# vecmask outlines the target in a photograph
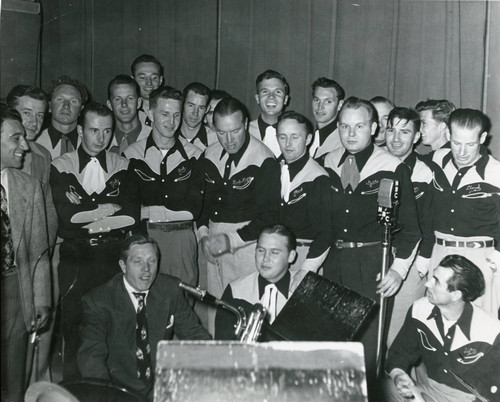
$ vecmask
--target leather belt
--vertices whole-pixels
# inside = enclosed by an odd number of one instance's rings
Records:
[[[495,243],[494,240],[490,240],[464,241],[457,241],[447,240],[439,238],[436,238],[436,244],[447,247],[468,248],[482,248],[493,247]]]
[[[368,247],[378,245],[382,243],[380,241],[374,242],[347,242],[340,240],[336,240],[334,244],[336,248],[340,249],[349,248],[357,248]]]
[[[102,234],[91,237],[85,238],[65,239],[64,242],[70,242],[82,244],[87,245],[93,247],[99,246],[111,243],[120,242],[124,240],[127,234],[123,232],[114,232],[116,233]]]
[[[163,222],[157,223],[148,223],[148,227],[161,230],[161,231],[166,232],[170,232],[184,230],[193,228],[193,225],[192,221],[184,221],[186,222],[172,223]]]

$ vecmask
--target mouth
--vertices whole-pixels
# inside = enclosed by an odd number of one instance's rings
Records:
[[[15,151],[14,156],[19,159],[23,159],[24,157],[24,151],[18,152],[20,151],[16,152]]]

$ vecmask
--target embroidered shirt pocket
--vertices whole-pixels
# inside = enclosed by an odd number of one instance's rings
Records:
[[[420,335],[422,345],[424,348],[433,352],[437,351],[437,349],[432,346],[429,341],[425,332],[417,328],[417,330]]]
[[[138,169],[134,169],[134,170],[141,179],[145,181],[155,181],[155,178],[147,175],[145,173]]]

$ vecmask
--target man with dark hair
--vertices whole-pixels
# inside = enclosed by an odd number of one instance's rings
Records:
[[[147,115],[149,108],[149,100],[150,94],[164,83],[164,72],[163,67],[158,59],[152,55],[144,54],[134,60],[131,66],[131,76],[138,84],[140,88],[140,94],[142,102],[139,106],[139,118],[142,125],[151,126],[151,121]]]
[[[77,130],[78,119],[80,114],[88,99],[88,93],[84,85],[77,80],[71,78],[68,76],[64,75],[51,82],[49,93],[49,110],[51,113],[51,121],[49,125],[40,135],[36,140],[40,144],[46,148],[50,153],[53,159],[67,152],[73,151],[79,147],[81,139]]]
[[[312,86],[312,110],[316,124],[316,128],[313,139],[309,148],[309,153],[312,158],[317,159],[324,157],[328,153],[342,147],[340,140],[337,124],[338,112],[342,106],[345,96],[345,90],[335,81],[325,77],[320,77],[313,82]]]
[[[1,289],[1,388],[2,400],[22,401],[26,385],[26,365],[28,350],[28,333],[40,329],[46,322],[51,302],[50,271],[50,261],[46,251],[49,245],[48,240],[44,200],[40,181],[20,171],[24,155],[29,150],[21,117],[17,110],[4,104],[0,104],[1,158],[1,275],[0,279]]]
[[[215,108],[219,102],[223,99],[232,96],[224,90],[217,89],[213,89],[211,92],[211,96],[209,106],[205,116],[204,123],[206,127],[215,132],[215,128],[213,122],[213,115]]]
[[[387,342],[390,346],[402,325],[407,311],[413,302],[423,296],[425,291],[424,282],[421,278],[426,274],[420,272],[426,266],[426,260],[431,256],[434,237],[431,220],[431,190],[433,175],[432,171],[424,162],[419,159],[418,154],[413,150],[420,137],[420,124],[419,115],[415,110],[401,107],[397,107],[390,111],[386,123],[385,140],[387,151],[397,157],[409,167],[418,214],[423,237],[425,239],[415,251],[417,256],[394,300],[394,306],[391,318]]]
[[[481,308],[472,303],[485,292],[485,282],[480,269],[468,259],[459,255],[447,255],[439,264],[426,284],[427,296],[416,301],[408,311],[403,327],[389,350],[386,367],[395,385],[390,388],[390,400],[402,401],[412,397],[418,391],[440,402],[460,402],[477,400],[475,395],[471,393],[471,386],[486,400],[498,402],[500,382],[497,369],[500,362],[500,322]],[[413,380],[409,375],[410,369],[421,361],[425,365],[426,373],[418,372],[419,378]]]
[[[281,200],[279,210],[279,222],[292,230],[298,238],[297,258],[293,265],[291,270],[302,269],[308,271],[318,272],[329,251],[332,242],[331,223],[331,191],[328,174],[315,160],[310,157],[307,148],[312,138],[312,124],[302,115],[293,111],[288,111],[281,116],[277,128],[278,141],[283,157],[281,164]]]
[[[382,96],[376,96],[369,100],[373,105],[377,111],[378,117],[378,128],[373,140],[376,146],[383,146],[385,143],[385,133],[387,125],[388,116],[391,111],[395,107],[392,101]]]
[[[266,321],[271,324],[275,319],[304,277],[308,271],[298,270],[288,270],[296,257],[296,238],[292,231],[282,225],[266,226],[259,235],[255,252],[255,263],[257,271],[231,282],[226,288],[222,297],[223,300],[234,306],[240,306],[250,313],[252,305],[260,302],[266,309]],[[235,340],[234,328],[236,321],[234,315],[226,310],[218,308],[216,318],[216,325],[215,339]],[[263,327],[261,339],[266,341],[270,336]]]
[[[146,220],[148,234],[160,244],[160,272],[178,277],[184,282],[196,286],[198,278],[197,257],[197,244],[193,229],[193,220],[198,218],[203,200],[203,180],[197,159],[202,154],[201,150],[176,134],[180,123],[183,97],[181,92],[173,88],[166,86],[153,91],[150,97],[150,108],[148,113],[152,123],[152,131],[148,137],[133,144],[124,151],[124,155],[130,160],[129,170],[133,189],[141,203],[141,219]]]
[[[500,186],[500,162],[489,155],[484,143],[488,135],[489,125],[489,118],[478,110],[468,109],[457,109],[449,116],[449,136],[451,149],[441,148],[434,153],[435,171],[432,189],[433,194],[432,219],[435,238],[432,256],[426,267],[434,267],[446,254],[460,254],[470,259],[481,269],[487,285],[484,296],[475,302],[489,312],[497,316],[500,305],[500,279],[498,270],[500,266]]]
[[[435,151],[442,148],[449,149],[449,119],[450,115],[455,109],[454,104],[447,100],[442,100],[428,99],[418,103],[415,108],[419,115],[421,123],[421,132],[422,146],[418,150],[424,157],[424,161],[432,161]]]
[[[199,323],[179,287],[179,279],[168,275],[158,273],[159,247],[153,239],[142,235],[135,235],[124,241],[120,254],[119,263],[122,273],[119,273],[106,283],[94,289],[83,297],[82,344],[78,352],[78,364],[83,376],[101,379],[123,385],[140,393],[149,401],[153,401],[154,380],[157,344],[161,340],[172,340],[174,335],[179,339],[198,340],[210,340],[209,334]]]
[[[123,151],[131,144],[148,136],[151,130],[151,127],[142,124],[138,116],[138,110],[141,105],[140,91],[139,86],[135,80],[129,76],[121,74],[112,79],[108,85],[108,96],[107,105],[113,111],[114,119],[114,131],[109,150],[122,156]]]
[[[178,130],[179,135],[203,151],[210,145],[217,142],[217,137],[214,131],[207,129],[203,123],[204,117],[208,110],[211,97],[211,90],[203,84],[198,82],[192,82],[185,87],[183,93],[184,101],[183,105],[182,122]]]
[[[394,295],[399,288],[414,258],[414,252],[421,238],[417,212],[408,168],[402,161],[372,143],[372,137],[376,130],[378,122],[377,113],[371,102],[354,97],[346,99],[339,114],[339,132],[343,147],[328,154],[325,159],[325,168],[329,174],[333,191],[332,196],[332,223],[335,241],[324,264],[324,277],[342,284],[365,296],[375,299],[382,297],[388,298]],[[383,226],[377,221],[378,195],[383,178],[399,182],[400,200],[398,220],[402,228],[395,234],[393,244],[396,252],[390,268],[381,282],[376,285],[382,268],[382,252]],[[361,340],[365,347],[369,393],[376,392],[375,366],[377,331],[377,320],[373,320],[362,335]]]
[[[129,180],[127,171],[128,163],[126,159],[106,150],[113,132],[113,114],[105,104],[89,103],[82,112],[82,126],[77,127],[83,143],[77,150],[64,154],[52,162],[50,181],[55,204],[59,219],[59,236],[64,239],[60,251],[61,258],[58,270],[60,293],[65,296],[62,303],[62,318],[64,345],[63,378],[78,377],[76,362],[76,353],[79,343],[78,327],[81,319],[81,296],[94,287],[108,280],[117,272],[117,253],[121,242],[138,221],[139,205],[135,199],[136,194],[128,188]]]
[[[256,92],[255,99],[260,108],[260,113],[258,118],[251,121],[248,130],[250,134],[259,139],[273,152],[276,157],[279,157],[281,153],[276,136],[276,127],[279,117],[283,112],[289,101],[289,94],[290,90],[289,85],[285,77],[279,72],[272,70],[266,70],[257,77],[256,82]]]
[[[279,167],[271,151],[258,140],[247,132],[248,123],[245,106],[236,98],[224,98],[217,106],[214,112],[214,122],[219,142],[206,148],[204,160],[205,196],[202,215],[198,223],[197,237],[207,260],[208,290],[217,297],[221,296],[228,283],[255,270],[255,266],[251,263],[255,248],[255,242],[262,228],[276,221],[279,198]],[[213,333],[213,311],[209,311],[209,330]]]

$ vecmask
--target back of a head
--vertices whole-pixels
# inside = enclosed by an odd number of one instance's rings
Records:
[[[451,131],[452,125],[468,129],[479,129],[479,135],[485,132],[488,133],[491,127],[491,123],[489,119],[485,114],[478,110],[474,109],[468,109],[465,108],[461,109],[457,109],[452,112],[449,117],[448,125]]]
[[[213,89],[211,92],[211,100],[221,100],[225,98],[231,97],[231,95],[227,92],[224,90],[217,89]]]
[[[17,121],[22,124],[22,120],[21,116],[17,110],[13,107],[4,103],[0,103],[0,129],[2,128],[5,121],[8,120],[12,120]]]
[[[448,280],[448,291],[453,291],[458,290],[462,292],[462,300],[465,302],[472,302],[485,293],[485,282],[484,277],[480,269],[471,261],[464,256],[451,254],[443,258],[439,264],[439,266],[452,269],[453,273],[452,277]]]
[[[440,122],[443,122],[448,125],[450,114],[456,109],[453,103],[445,99],[440,100],[432,99],[427,99],[418,103],[415,107],[416,111],[420,113],[428,110],[432,112],[433,119]]]
[[[388,107],[394,108],[394,104],[392,101],[385,97],[381,96],[376,96],[372,98],[371,97],[370,102],[373,104],[386,104],[390,106]]]

